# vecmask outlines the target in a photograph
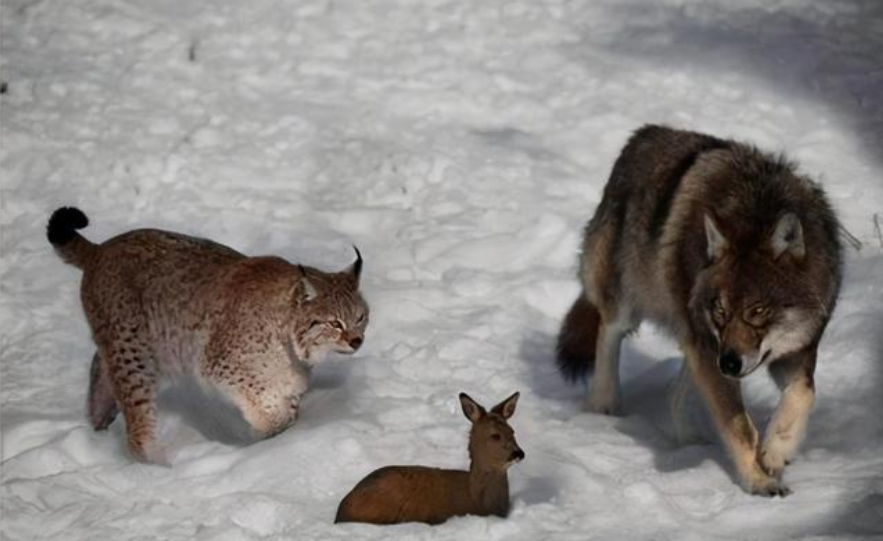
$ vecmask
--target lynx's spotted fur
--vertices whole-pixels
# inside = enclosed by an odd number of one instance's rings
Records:
[[[329,273],[293,264],[277,257],[247,257],[227,247],[211,241],[158,230],[134,230],[96,245],[75,231],[89,225],[86,216],[76,208],[61,208],[54,212],[47,227],[48,238],[64,261],[84,270],[80,296],[98,350],[92,364],[89,397],[89,418],[96,431],[107,427],[121,409],[125,418],[129,449],[138,461],[161,462],[166,458],[156,440],[156,396],[161,380],[190,375],[204,388],[218,390],[237,407],[257,437],[269,437],[295,422],[301,398],[308,387],[310,369],[330,351],[353,353],[361,346],[368,321],[368,307],[358,290],[362,258],[340,273]]]

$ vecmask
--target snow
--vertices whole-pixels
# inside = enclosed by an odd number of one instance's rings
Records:
[[[2,536],[6,539],[113,540],[368,539],[838,539],[883,536],[883,338],[883,241],[878,223],[883,219],[883,9],[875,0],[762,2],[509,0],[455,1],[351,0],[255,1],[4,0],[2,23],[2,200],[2,363]],[[824,185],[844,224],[864,245],[849,250],[842,297],[820,348],[816,407],[802,451],[785,473],[794,495],[772,500],[747,495],[734,483],[722,449],[711,445],[675,446],[667,435],[661,398],[681,362],[675,345],[648,326],[623,347],[624,418],[597,417],[582,410],[585,389],[564,384],[552,361],[554,334],[578,287],[574,275],[581,228],[592,213],[615,156],[632,130],[651,121],[750,140],[767,149],[784,151]],[[336,358],[318,368],[297,425],[273,439],[242,447],[206,438],[195,421],[170,398],[161,413],[161,435],[174,451],[171,468],[135,464],[124,454],[122,421],[96,434],[85,419],[85,396],[92,345],[78,300],[79,271],[61,263],[43,237],[48,214],[60,205],[77,205],[91,216],[88,237],[98,241],[130,228],[151,226],[209,237],[250,254],[274,254],[333,270],[350,263],[354,242],[365,256],[364,290],[373,311],[367,341],[355,358]],[[387,463],[465,467],[467,425],[455,397],[462,390],[488,406],[517,390],[523,394],[512,424],[528,458],[510,471],[513,511],[508,519],[464,517],[434,528],[413,524],[389,527],[332,524],[337,503],[364,474]],[[745,384],[754,417],[762,426],[775,404],[776,391],[760,373]]]

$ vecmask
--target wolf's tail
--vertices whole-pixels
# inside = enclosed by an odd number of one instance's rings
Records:
[[[567,380],[574,381],[585,378],[591,371],[594,365],[596,344],[600,321],[600,316],[598,310],[587,298],[585,293],[581,293],[574,303],[564,320],[557,342],[557,362],[560,370]]]
[[[47,229],[47,238],[61,258],[67,263],[82,269],[85,265],[94,255],[98,249],[97,245],[89,241],[76,231],[89,225],[88,219],[82,211],[73,207],[62,207],[53,212],[48,222]]]

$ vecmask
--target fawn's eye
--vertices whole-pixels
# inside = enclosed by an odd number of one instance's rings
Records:
[[[491,439],[495,440],[493,441],[497,441],[501,440],[501,435],[496,433],[491,435]]]

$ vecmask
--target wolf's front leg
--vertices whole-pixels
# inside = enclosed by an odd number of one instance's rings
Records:
[[[708,405],[721,438],[733,458],[740,481],[747,492],[767,496],[785,496],[791,492],[780,480],[770,475],[763,469],[758,461],[758,434],[744,407],[739,382],[725,378],[719,371],[712,352],[705,352],[692,344],[681,344],[686,360],[696,383]]]
[[[766,471],[777,478],[781,478],[784,467],[795,455],[804,437],[808,421],[814,402],[814,372],[816,361],[816,347],[813,345],[808,349],[784,359],[777,361],[770,365],[770,372],[782,392],[779,404],[767,428],[760,456],[761,462]]]

